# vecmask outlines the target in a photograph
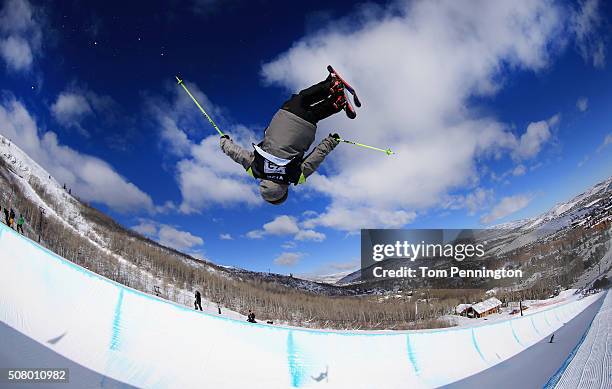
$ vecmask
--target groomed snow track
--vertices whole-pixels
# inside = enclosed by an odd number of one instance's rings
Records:
[[[577,350],[563,371],[555,387],[561,389],[573,389],[577,388],[594,389],[599,389],[612,388],[612,293],[608,292],[601,308],[594,319],[587,334]]]
[[[306,388],[323,387],[346,388],[408,388],[441,386],[477,373],[513,356],[548,336],[582,311],[600,296],[593,296],[521,317],[471,328],[456,328],[437,330],[381,333],[317,331],[247,323],[198,312],[126,287],[84,269],[52,253],[0,223],[0,321],[34,341],[40,353],[52,351],[82,367],[108,378],[108,382],[120,382],[139,387],[156,388]],[[106,386],[104,378],[91,387]],[[30,350],[30,359],[37,359],[36,350]],[[0,367],[20,367],[6,365],[6,361],[0,361]]]

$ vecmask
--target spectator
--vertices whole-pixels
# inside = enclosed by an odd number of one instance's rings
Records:
[[[250,310],[249,309],[249,313],[247,317],[247,321],[251,323],[257,323],[255,319],[255,313]]]
[[[17,232],[19,232],[22,234],[24,234],[23,226],[25,222],[23,215],[20,215],[20,216],[17,222]]]
[[[5,222],[6,225],[9,225],[9,212],[8,208],[4,208]]]
[[[15,221],[15,216],[16,216],[14,211],[11,207],[9,215],[9,227],[14,228],[13,226]]]
[[[201,295],[199,291],[197,289],[195,292],[195,300],[194,302],[195,310],[198,310],[203,311],[201,304]]]

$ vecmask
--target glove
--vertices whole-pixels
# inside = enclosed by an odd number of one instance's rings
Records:
[[[341,141],[339,140],[341,139],[339,134],[335,133],[334,134],[330,134],[329,136],[337,140],[337,141]]]
[[[231,140],[229,135],[225,134],[221,136],[222,139],[226,139]]]

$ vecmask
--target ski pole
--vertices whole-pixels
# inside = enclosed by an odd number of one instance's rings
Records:
[[[212,119],[203,108],[199,103],[195,97],[193,96],[185,85],[182,79],[177,75],[178,76],[175,76],[178,82],[178,84],[182,86],[185,91],[190,97],[194,102],[200,110],[203,113],[210,123],[221,136],[224,136],[224,134],[218,127]]]
[[[388,156],[392,154],[396,154],[389,148],[385,149],[383,149],[371,146],[356,142],[339,138],[339,141],[342,142],[353,145],[378,151],[386,153]]]

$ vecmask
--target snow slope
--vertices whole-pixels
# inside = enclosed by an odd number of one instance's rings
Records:
[[[43,168],[31,158],[22,150],[5,137],[0,134],[0,158],[4,159],[12,172],[18,177],[22,188],[28,198],[36,204],[44,209],[46,214],[64,223],[65,225],[81,235],[88,238],[95,244],[104,246],[106,242],[95,232],[92,225],[82,215],[79,209],[78,201],[67,193],[59,183]],[[30,185],[35,180],[45,191],[53,202],[59,206],[57,212],[36,193]]]
[[[556,386],[555,387],[560,389],[587,388],[612,388],[612,293],[608,292],[603,304],[593,322],[586,336],[569,364],[563,372]]]
[[[126,287],[90,272],[50,252],[0,224],[0,321],[61,355],[87,368],[116,380],[140,387],[231,387],[308,388],[321,386],[339,388],[407,388],[441,386],[474,374],[513,356],[547,336],[596,300],[596,295],[517,318],[476,327],[387,333],[348,332],[344,333],[288,328],[248,323],[199,312]]]

